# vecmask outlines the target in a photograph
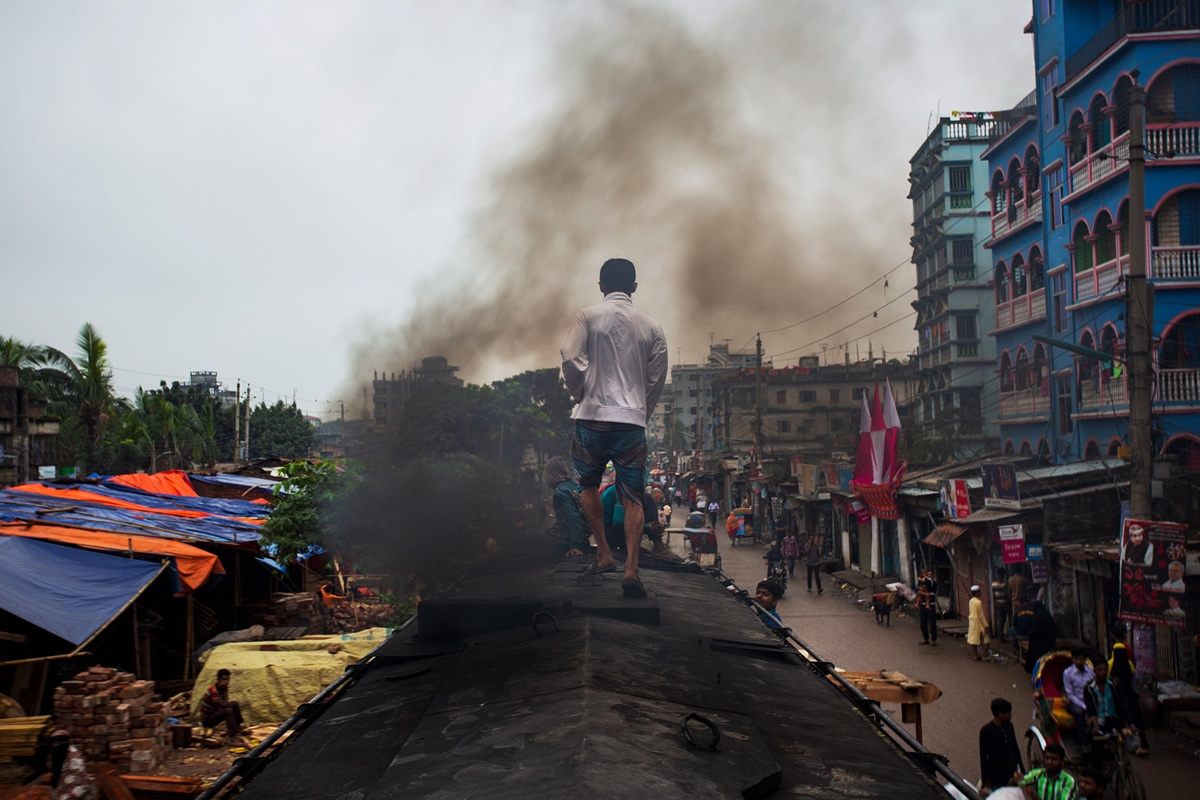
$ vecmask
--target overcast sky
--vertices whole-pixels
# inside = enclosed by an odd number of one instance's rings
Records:
[[[225,383],[250,382],[256,399],[296,398],[305,413],[358,415],[370,371],[410,369],[422,355],[445,354],[473,382],[558,363],[558,341],[573,310],[599,299],[595,273],[605,257],[625,254],[639,265],[638,305],[664,322],[673,362],[701,360],[711,335],[734,346],[820,313],[909,258],[908,162],[937,111],[1009,108],[1033,87],[1028,0],[573,2],[563,0],[327,2],[71,2],[0,0],[0,334],[73,352],[75,333],[89,320],[107,341],[121,393],[213,369]],[[916,276],[910,264],[838,310],[763,338],[777,365],[826,347],[907,353],[916,345],[906,296]],[[878,307],[879,317],[840,329]]]

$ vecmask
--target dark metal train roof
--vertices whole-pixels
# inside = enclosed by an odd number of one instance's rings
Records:
[[[460,591],[422,602],[417,623],[376,649],[355,680],[315,711],[242,787],[241,798],[349,798],[371,800],[386,798],[673,797],[716,798],[791,795],[818,798],[945,798],[945,792],[826,679],[811,671],[791,647],[767,631],[749,608],[709,574],[642,570],[650,597],[637,602],[621,598],[618,578],[583,578],[579,564],[476,577]],[[702,720],[690,721],[691,745],[681,723],[691,713],[709,720],[721,734],[715,749],[705,749],[714,736]]]

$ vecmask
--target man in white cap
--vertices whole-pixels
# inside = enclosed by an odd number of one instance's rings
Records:
[[[970,590],[972,595],[969,603],[967,643],[973,647],[975,651],[974,659],[980,661],[986,656],[989,639],[988,631],[989,625],[983,610],[983,605],[980,596],[982,588],[978,585],[971,585]]]

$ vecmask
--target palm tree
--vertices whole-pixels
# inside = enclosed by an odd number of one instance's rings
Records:
[[[62,385],[50,387],[53,398],[50,408],[64,418],[64,426],[68,439],[72,433],[78,435],[82,427],[85,471],[91,472],[93,466],[95,449],[115,410],[111,367],[107,357],[107,346],[91,323],[85,323],[77,336],[76,345],[79,351],[78,360],[73,360],[58,351],[47,348],[47,355],[55,369],[63,374]]]

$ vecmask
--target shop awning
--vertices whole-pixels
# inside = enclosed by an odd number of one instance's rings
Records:
[[[983,508],[975,511],[967,517],[956,520],[960,524],[968,524],[997,521],[1017,517],[1021,515],[1022,511],[1016,510]]]
[[[1109,539],[1101,540],[1065,542],[1052,542],[1046,546],[1062,555],[1068,555],[1078,560],[1100,559],[1115,561],[1120,558],[1120,544]]]
[[[88,641],[126,608],[165,567],[165,563],[150,562],[105,554],[22,537],[2,536],[0,540],[0,608],[54,634],[78,647]]]
[[[944,548],[968,530],[967,528],[953,523],[944,523],[937,526],[932,533],[923,540],[924,543]]]

